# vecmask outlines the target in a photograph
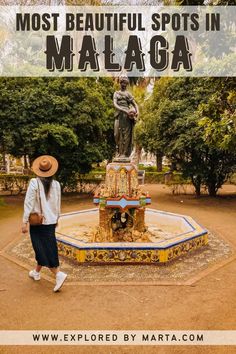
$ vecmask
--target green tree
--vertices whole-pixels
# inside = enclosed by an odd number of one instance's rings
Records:
[[[208,3],[214,5],[227,5],[231,6],[236,5],[236,0],[212,0]]]
[[[143,99],[144,104],[142,105],[142,109],[140,113],[140,119],[136,126],[135,131],[135,138],[139,145],[145,149],[145,150],[150,152],[156,156],[157,166],[157,170],[160,171],[162,170],[162,159],[164,150],[164,146],[161,137],[159,129],[159,120],[155,118],[157,115],[157,111],[162,101],[162,98],[168,86],[168,84],[171,79],[167,78],[161,78],[161,85],[155,84],[153,95],[147,100]]]
[[[60,161],[59,177],[64,186],[73,182],[76,178],[76,174],[88,172],[94,162],[99,162],[106,158],[111,158],[113,150],[113,107],[112,103],[113,79],[77,78],[1,78],[0,83],[1,92],[0,99],[0,122],[1,126],[0,141],[2,150],[17,157],[29,156],[30,161],[41,154],[52,154]]]
[[[204,129],[204,140],[211,146],[216,146],[226,151],[231,150],[231,151],[235,150],[236,144],[236,137],[235,133],[236,125],[236,82],[235,78],[224,78],[226,79],[216,80],[209,79],[208,82],[214,85],[214,92],[209,98],[207,102],[200,105],[198,111],[200,120],[199,123]]]
[[[227,149],[214,141],[211,134],[209,140],[209,128],[212,122],[222,122],[222,115],[228,114],[233,119],[233,112],[228,109],[228,104],[227,97],[232,97],[232,91],[235,84],[234,79],[212,78],[161,78],[156,83],[152,97],[147,101],[141,124],[139,138],[145,149],[152,152],[158,149],[164,153],[169,159],[183,171],[184,176],[190,177],[195,188],[196,194],[199,195],[202,184],[206,186],[210,195],[215,195],[224,182],[235,169],[236,165],[236,156],[235,151],[232,147],[232,142],[235,138],[235,131],[232,135],[230,142],[226,139],[231,147]],[[217,108],[215,101],[212,105],[212,100],[217,92],[220,97]],[[206,119],[211,119],[211,123],[206,124]],[[224,133],[224,129],[220,129],[221,137]],[[205,116],[208,111],[208,117]]]

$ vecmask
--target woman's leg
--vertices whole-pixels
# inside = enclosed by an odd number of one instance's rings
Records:
[[[35,270],[37,271],[35,272],[40,272],[42,267],[41,265],[37,265]]]
[[[49,268],[51,272],[55,275],[59,272],[59,267],[55,267],[53,268]]]

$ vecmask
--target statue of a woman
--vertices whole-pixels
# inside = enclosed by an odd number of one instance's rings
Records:
[[[122,158],[123,157],[129,158],[131,154],[132,150],[133,130],[134,125],[138,114],[138,107],[133,97],[126,89],[129,82],[128,77],[121,77],[120,80],[120,90],[114,93],[113,102],[116,109],[114,130],[114,134],[115,138],[117,153],[118,157]]]

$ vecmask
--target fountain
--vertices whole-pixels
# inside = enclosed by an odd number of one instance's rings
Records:
[[[130,94],[126,91],[127,79],[122,79],[121,84],[121,90],[114,93],[114,104],[117,110],[115,125],[115,137],[117,148],[117,157],[107,165],[105,183],[100,185],[94,197],[93,201],[97,208],[70,213],[62,215],[60,219],[60,226],[57,231],[58,253],[79,263],[97,263],[101,264],[112,263],[165,263],[208,244],[208,233],[190,217],[146,208],[152,202],[148,192],[139,185],[137,166],[131,162],[129,157],[132,144],[132,131],[138,111],[138,107]]]

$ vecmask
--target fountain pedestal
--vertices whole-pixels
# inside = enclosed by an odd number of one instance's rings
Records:
[[[145,221],[145,207],[151,203],[151,199],[147,192],[142,191],[138,182],[138,171],[136,165],[127,160],[123,161],[119,160],[120,161],[115,161],[107,165],[105,184],[101,186],[94,197],[94,204],[99,206],[99,228],[95,236],[94,242],[109,242],[126,241],[130,242],[135,241],[144,241],[147,239]]]

